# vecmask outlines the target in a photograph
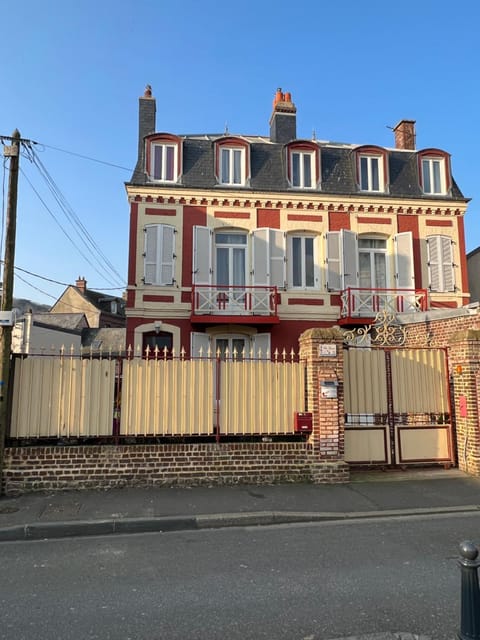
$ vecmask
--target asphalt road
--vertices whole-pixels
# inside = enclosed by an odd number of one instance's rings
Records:
[[[452,639],[459,628],[460,571],[457,565],[458,543],[465,539],[480,540],[480,515],[451,515],[308,525],[290,525],[74,539],[32,542],[0,544],[0,639],[5,640],[145,640],[261,640],[315,640],[378,632],[401,631],[428,635],[438,640]]]

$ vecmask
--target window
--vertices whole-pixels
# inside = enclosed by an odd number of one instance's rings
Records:
[[[146,172],[150,179],[159,182],[177,182],[181,172],[181,140],[176,136],[169,134],[155,134],[154,136],[147,138]]]
[[[371,289],[379,288],[383,289],[387,288],[387,279],[386,256],[387,248],[385,239],[362,237],[358,237],[359,264],[359,284],[360,288]]]
[[[174,260],[175,228],[169,225],[157,224],[155,225],[149,225],[145,227],[144,277],[144,284],[166,285],[171,286],[174,282]]]
[[[360,158],[360,189],[363,191],[384,192],[383,160],[383,158],[379,156],[361,155]]]
[[[292,151],[290,156],[291,160],[291,180],[292,186],[302,188],[312,188],[314,185],[313,175],[314,176],[314,152]]]
[[[314,249],[314,237],[308,236],[291,236],[289,239],[289,283],[292,288],[312,288],[316,286],[315,260]]]
[[[287,146],[287,160],[288,180],[291,187],[302,189],[313,189],[317,187],[319,172],[319,151],[318,147],[315,143],[308,141],[295,141]]]
[[[454,268],[453,255],[453,242],[450,237],[437,235],[439,236],[431,236],[427,238],[428,267],[429,277],[429,287],[431,291],[440,292],[450,292],[455,290]]]
[[[244,184],[244,173],[243,169],[244,159],[244,149],[228,148],[221,148],[221,163],[220,182],[223,184],[236,185],[240,185]]]
[[[240,138],[227,137],[216,141],[215,146],[215,160],[216,164],[215,171],[218,181],[221,185],[230,186],[245,186],[249,179],[249,147],[248,142]]]
[[[437,195],[446,194],[445,181],[445,162],[443,158],[422,158],[422,178],[423,192],[427,194]]]

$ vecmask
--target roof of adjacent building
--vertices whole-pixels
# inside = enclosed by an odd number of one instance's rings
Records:
[[[35,325],[53,329],[60,330],[65,332],[80,333],[87,324],[84,313],[62,313],[54,314],[46,312],[48,313],[36,313],[32,314],[32,320]]]
[[[105,354],[117,354],[121,353],[125,350],[126,328],[87,328],[82,330],[82,349],[83,353],[91,352],[97,354],[101,352]]]

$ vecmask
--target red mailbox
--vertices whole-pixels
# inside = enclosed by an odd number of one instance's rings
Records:
[[[313,416],[311,412],[294,412],[294,431],[297,433],[311,433],[313,428]]]

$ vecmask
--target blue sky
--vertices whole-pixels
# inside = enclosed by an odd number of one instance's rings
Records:
[[[417,120],[417,148],[438,147],[451,153],[453,174],[465,196],[472,198],[466,218],[467,252],[480,245],[480,194],[478,141],[480,56],[478,44],[479,6],[477,1],[411,0],[395,3],[385,0],[341,0],[332,3],[321,0],[244,0],[240,3],[223,3],[213,0],[19,0],[2,2],[0,135],[10,135],[16,127],[24,138],[36,141],[35,153],[68,204],[69,218],[53,196],[33,159],[22,155],[19,189],[14,295],[52,305],[64,289],[63,283],[73,283],[79,275],[86,277],[89,287],[98,290],[122,286],[127,272],[129,211],[124,188],[136,161],[138,121],[138,99],[149,82],[157,101],[157,130],[175,133],[223,132],[227,123],[230,133],[268,135],[272,102],[277,86],[291,92],[297,108],[297,136],[310,137],[315,129],[317,139],[393,147],[392,127],[402,118]],[[98,245],[114,272],[90,252]],[[90,237],[85,246],[77,233],[79,221]],[[5,201],[8,173],[2,173],[2,194]]]

